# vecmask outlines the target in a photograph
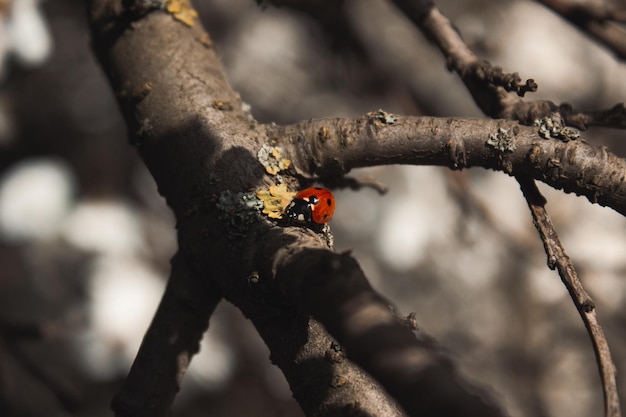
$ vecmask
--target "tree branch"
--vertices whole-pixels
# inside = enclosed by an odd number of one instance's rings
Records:
[[[380,382],[385,389],[398,401],[411,416],[431,415],[452,416],[502,416],[506,415],[491,400],[486,392],[481,392],[460,377],[450,360],[428,339],[418,339],[393,312],[388,302],[372,289],[355,260],[348,254],[338,254],[299,242],[286,245],[269,245],[262,252],[282,292],[291,304],[299,306],[305,313],[310,314],[322,323],[347,352],[347,356]],[[346,383],[354,383],[348,378]]]
[[[385,394],[378,383],[351,361],[345,359],[338,344],[319,323],[314,320],[297,304],[284,298],[275,284],[271,264],[273,258],[272,251],[289,251],[292,247],[327,248],[328,244],[323,234],[315,233],[307,229],[288,227],[275,227],[267,221],[262,222],[262,230],[257,232],[250,231],[246,238],[246,245],[228,238],[220,251],[210,245],[228,234],[228,230],[204,230],[205,215],[193,216],[179,226],[179,235],[189,248],[199,254],[194,261],[200,270],[207,270],[212,262],[213,277],[220,287],[225,298],[239,308],[252,323],[269,348],[271,361],[280,368],[287,380],[294,396],[307,416],[340,417],[350,413],[358,415],[401,417],[405,415],[394,399]],[[231,262],[230,253],[236,254]]]
[[[190,363],[192,356],[198,352],[201,339],[208,326],[210,317],[221,298],[220,290],[209,281],[201,279],[190,270],[187,260],[179,253],[172,259],[172,268],[167,287],[157,311],[144,339],[124,385],[113,401],[112,407],[117,417],[127,416],[170,416],[172,403]]]
[[[406,14],[420,29],[429,40],[436,44],[447,60],[449,68],[457,73],[463,81],[480,109],[489,117],[516,120],[525,125],[532,125],[536,119],[549,116],[553,113],[559,113],[567,125],[576,127],[583,130],[590,126],[599,126],[621,128],[626,128],[626,112],[618,110],[624,105],[617,105],[613,109],[596,112],[582,112],[575,110],[570,104],[564,103],[557,105],[553,102],[544,100],[527,102],[508,93],[513,92],[522,97],[527,92],[535,92],[538,85],[531,79],[522,83],[518,73],[504,73],[502,69],[478,58],[467,46],[458,31],[430,0],[394,0],[395,5]]]
[[[605,405],[605,416],[610,417],[617,417],[621,416],[618,393],[616,383],[616,369],[610,353],[607,340],[597,318],[595,304],[584,288],[569,257],[565,252],[550,218],[545,209],[546,202],[532,179],[517,176],[518,180],[531,212],[535,226],[542,240],[548,259],[548,266],[552,269],[556,268],[574,303],[588,331],[595,352],[602,383]]]
[[[531,78],[523,82],[518,73],[507,73],[501,68],[478,58],[465,43],[457,29],[441,12],[431,0],[392,0],[396,7],[401,11],[418,27],[425,37],[437,46],[447,60],[449,69],[455,71],[463,81],[478,107],[487,115],[493,118],[516,120],[525,125],[532,125],[536,119],[551,116],[554,112],[561,116],[566,125],[584,130],[592,126],[626,129],[626,113],[622,104],[618,104],[610,109],[595,111],[582,111],[567,103],[557,104],[548,100],[526,101],[509,93],[522,97],[528,92],[535,92],[539,86]],[[287,6],[306,13],[318,21],[324,28],[326,33],[332,33],[337,37],[339,42],[347,42],[360,53],[364,51],[370,60],[376,60],[376,56],[380,54],[378,50],[372,51],[371,42],[359,27],[370,23],[357,22],[358,18],[352,15],[360,15],[358,7],[367,8],[373,6],[363,0],[353,2],[345,1],[320,4],[319,0],[266,0],[278,7]],[[412,89],[411,75],[403,72],[398,82],[407,84],[407,88]],[[623,15],[612,9],[604,14],[616,20]]]
[[[362,118],[318,120],[285,127],[262,126],[250,121],[241,109],[240,99],[229,87],[209,37],[192,21],[182,21],[169,8],[147,9],[136,8],[140,1],[103,0],[93,2],[92,19],[95,49],[118,97],[129,127],[130,137],[177,217],[181,254],[174,260],[172,274],[164,298],[127,382],[114,404],[117,414],[161,415],[167,412],[185,368],[220,294],[234,302],[253,322],[272,351],[272,360],[282,368],[304,410],[312,415],[384,408],[386,415],[400,415],[396,404],[381,396],[364,405],[359,398],[379,391],[376,385],[347,361],[340,366],[328,366],[326,357],[333,341],[315,324],[294,313],[294,308],[282,302],[271,282],[276,277],[290,304],[314,315],[339,339],[353,356],[411,411],[442,409],[462,413],[448,398],[458,398],[460,404],[483,415],[501,415],[498,410],[468,392],[446,359],[399,324],[380,297],[372,292],[352,258],[320,250],[329,246],[322,236],[307,230],[276,227],[258,216],[257,209],[246,205],[246,195],[275,183],[257,159],[261,145],[275,142],[285,147],[301,175],[341,176],[351,168],[386,163],[417,163],[446,165],[456,169],[479,166],[535,176],[567,191],[575,191],[625,214],[624,162],[611,154],[578,141],[540,138],[536,128],[524,128],[510,122],[397,117],[379,111]],[[297,186],[292,171],[282,177],[291,188]],[[330,382],[313,391],[308,380]],[[319,295],[337,292],[330,305]],[[251,284],[255,272],[265,284],[258,286]],[[339,274],[347,277],[346,283],[334,284]]]
[[[609,207],[626,216],[626,162],[603,147],[595,147],[583,141],[543,137],[545,128],[519,126],[516,122],[500,120],[450,119],[398,116],[379,111],[356,119],[324,119],[307,121],[288,126],[268,127],[268,136],[277,139],[286,149],[301,175],[319,177],[323,179],[344,174],[353,168],[387,164],[439,165],[457,169],[477,166],[503,171],[509,174],[526,175],[544,182],[555,188],[585,196],[593,203]],[[324,132],[323,138],[318,134]]]
[[[206,34],[196,27],[185,26],[163,11],[152,11],[134,20],[122,31],[109,13],[125,16],[127,12],[112,1],[95,3],[92,18],[98,55],[116,91],[129,126],[130,136],[176,215],[180,247],[185,254],[184,261],[178,260],[189,284],[179,283],[189,288],[188,298],[170,308],[164,307],[177,299],[173,274],[153,326],[163,322],[173,325],[165,330],[167,335],[184,324],[170,316],[191,314],[184,306],[209,305],[199,286],[218,284],[221,292],[251,319],[272,352],[272,359],[284,371],[295,397],[309,415],[344,415],[352,410],[382,410],[381,415],[401,416],[402,412],[394,402],[380,394],[379,386],[348,360],[334,366],[325,359],[326,352],[331,348],[332,340],[321,327],[295,314],[292,308],[259,285],[250,285],[256,262],[251,256],[252,250],[263,244],[260,240],[269,224],[259,218],[257,208],[242,205],[241,195],[272,183],[256,156],[261,144],[267,142],[264,127],[253,124],[241,110],[239,98],[228,86],[218,59]],[[172,360],[174,353],[162,344],[164,340],[151,329],[126,385],[114,404],[118,414],[139,412],[154,392],[159,392],[159,403],[149,402],[155,415],[165,412],[177,387],[176,375],[181,376]],[[164,378],[155,386],[145,364],[157,354],[168,359],[166,371],[154,364],[154,371],[165,372]],[[348,376],[353,383],[340,385],[332,376]],[[326,241],[317,241],[318,247],[327,247]]]
[[[351,415],[404,417],[406,416],[395,400],[388,396],[377,382],[360,368],[346,358],[344,351],[336,340],[319,322],[307,315],[307,311],[278,295],[272,276],[260,271],[259,280],[250,285],[228,293],[226,297],[241,308],[243,312],[253,323],[270,350],[270,360],[280,368],[289,383],[293,395],[307,416],[320,416],[337,417]],[[279,231],[268,234],[268,247],[270,235],[279,242],[287,237]],[[309,236],[307,240],[316,247],[320,244]]]
[[[251,130],[250,122],[242,110],[239,96],[230,89],[212,42],[199,25],[187,26],[165,10],[154,10],[133,19],[128,18],[130,12],[120,4],[121,0],[93,0],[91,10],[92,29],[94,48],[115,92],[128,126],[130,139],[158,184],[160,191],[179,218],[197,207],[212,179],[221,180],[222,176],[210,171],[211,159],[231,149],[249,146],[250,140],[245,134]],[[241,174],[230,177],[228,187],[232,192],[248,190],[262,174],[261,164],[252,165],[240,162]]]

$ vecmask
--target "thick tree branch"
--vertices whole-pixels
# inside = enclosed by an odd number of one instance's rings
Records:
[[[349,357],[380,382],[385,389],[398,400],[411,416],[431,415],[436,416],[501,416],[506,415],[495,405],[489,401],[487,393],[479,393],[460,377],[449,359],[427,339],[418,339],[410,330],[393,312],[389,303],[372,289],[355,260],[348,254],[339,254],[306,246],[298,241],[288,245],[269,245],[263,251],[263,258],[268,260],[277,284],[290,303],[298,306],[306,313],[318,319],[339,342]],[[348,378],[346,383],[354,383]]]
[[[355,120],[319,120],[281,128],[267,127],[252,123],[242,111],[239,98],[229,87],[209,38],[193,21],[183,21],[165,6],[152,10],[136,9],[138,2],[93,1],[94,46],[122,106],[132,140],[177,217],[181,254],[175,261],[168,289],[128,380],[115,403],[118,414],[161,415],[167,412],[184,370],[220,294],[232,301],[251,319],[272,351],[272,360],[282,368],[304,410],[313,415],[381,409],[385,415],[399,415],[397,406],[382,396],[367,404],[359,404],[359,396],[377,393],[377,386],[349,362],[328,366],[326,356],[333,343],[320,327],[294,312],[293,304],[316,316],[347,348],[348,352],[411,411],[443,409],[463,413],[447,402],[453,397],[470,410],[484,410],[483,415],[501,415],[497,409],[468,394],[449,362],[402,327],[386,308],[386,303],[373,293],[350,257],[320,251],[329,244],[312,231],[278,227],[260,219],[255,208],[246,207],[244,195],[274,183],[257,159],[260,146],[274,141],[284,146],[302,175],[341,176],[351,168],[386,163],[417,163],[447,165],[453,168],[480,166],[536,176],[554,186],[577,192],[625,213],[624,162],[606,152],[577,141],[541,138],[535,128],[522,128],[510,122],[400,118],[380,111]],[[319,295],[332,289],[338,275],[349,278],[328,307]],[[271,283],[276,276],[289,302],[286,306]],[[331,381],[316,392],[306,381]],[[375,311],[374,322],[362,321],[362,312]],[[252,277],[259,269],[262,286],[254,285]],[[301,290],[308,287],[318,306]],[[274,247],[260,257],[258,247]],[[297,182],[285,174],[289,186]],[[426,394],[414,399],[415,391]]]
[[[382,410],[382,415],[401,416],[401,411],[396,404],[378,393],[380,387],[348,360],[337,366],[322,366],[332,341],[321,327],[299,317],[285,302],[249,283],[255,269],[252,249],[263,244],[256,233],[267,228],[267,222],[259,222],[257,209],[247,210],[240,199],[243,193],[273,182],[256,158],[259,147],[266,142],[265,130],[251,122],[241,110],[238,96],[229,88],[216,55],[206,34],[196,27],[188,27],[163,11],[153,11],[138,17],[122,30],[112,15],[125,16],[129,13],[114,1],[94,3],[92,19],[95,35],[95,49],[117,93],[130,129],[130,137],[157,182],[159,189],[177,215],[180,247],[184,254],[184,270],[190,274],[188,298],[170,308],[164,307],[178,298],[173,274],[153,326],[170,325],[165,333],[171,337],[177,326],[186,326],[174,316],[192,314],[185,306],[211,305],[198,285],[219,286],[220,291],[251,319],[270,348],[273,361],[283,369],[296,398],[309,415],[340,415],[351,410]],[[153,362],[153,371],[165,375],[155,387],[150,369],[145,369],[145,364],[158,353],[167,358],[173,352],[163,345],[162,333],[154,333],[151,329],[124,389],[115,402],[118,414],[146,412],[151,415],[161,415],[166,411],[178,384],[179,369],[170,361],[164,361],[165,371]],[[348,374],[352,383],[338,389],[340,383],[329,378]],[[160,392],[158,403],[150,402],[152,413],[142,407],[155,392]],[[311,386],[312,382],[327,381],[315,389]],[[326,242],[318,241],[319,247],[326,247]]]
[[[605,405],[605,416],[610,417],[617,417],[621,416],[616,380],[616,369],[610,353],[608,343],[597,318],[595,304],[584,288],[569,257],[565,252],[550,218],[545,208],[546,201],[537,188],[533,180],[526,177],[516,177],[527,201],[536,227],[548,256],[548,266],[552,269],[556,268],[572,299],[588,331],[595,352],[602,383]]]
[[[125,18],[129,12],[118,3],[122,0],[98,1],[92,1],[92,29],[95,49],[116,94],[129,127],[129,135],[169,204],[177,214],[185,213],[197,206],[210,182],[222,178],[214,173],[211,179],[206,173],[208,166],[217,155],[236,148],[250,146],[245,134],[250,130],[250,122],[242,111],[239,97],[230,89],[213,45],[205,32],[196,24],[190,28],[165,11],[155,10],[132,22]],[[262,175],[261,166],[240,161],[241,175],[230,177],[229,190],[245,191],[255,184],[250,181],[250,171],[257,178]],[[120,22],[128,23],[123,30],[119,30]]]
[[[166,291],[150,326],[124,385],[113,401],[112,407],[117,417],[126,416],[170,416],[172,403],[190,363],[192,356],[198,352],[201,339],[208,326],[210,317],[221,298],[220,290],[208,280],[202,280],[189,270],[188,261],[179,253],[172,259],[172,270]]]
[[[389,164],[440,165],[456,169],[479,166],[490,169],[501,170],[509,174],[526,175],[544,182],[555,188],[585,196],[592,202],[610,207],[626,216],[626,162],[603,147],[595,147],[580,140],[569,140],[565,138],[544,138],[543,127],[523,127],[514,122],[499,120],[451,119],[397,116],[378,111],[357,119],[323,119],[304,122],[288,126],[268,128],[268,136],[280,140],[302,175],[330,178],[347,173],[351,168]]]
[[[287,227],[270,227],[269,222],[263,221],[262,230],[257,233],[250,231],[244,243],[226,237],[231,231],[218,228],[205,229],[206,217],[203,213],[191,217],[179,226],[180,237],[197,255],[195,261],[203,271],[211,265],[217,281],[226,299],[236,305],[253,324],[269,348],[271,361],[280,368],[287,380],[294,396],[307,416],[341,417],[352,412],[357,415],[403,417],[404,413],[394,400],[382,391],[379,384],[352,362],[345,360],[337,343],[322,326],[310,317],[298,304],[284,298],[275,284],[270,264],[272,260],[271,250],[288,251],[293,247],[327,248],[328,244],[324,236],[306,229]],[[213,246],[220,238],[224,238],[224,246],[218,247]],[[232,267],[231,262],[238,263]]]

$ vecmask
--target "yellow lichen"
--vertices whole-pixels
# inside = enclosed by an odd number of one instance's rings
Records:
[[[289,168],[291,164],[290,160],[282,157],[283,149],[279,147],[271,147],[264,144],[259,151],[257,155],[258,159],[265,168],[267,173],[271,175],[275,175],[281,171],[285,170]]]
[[[198,15],[191,5],[189,0],[166,0],[166,8],[169,13],[176,19],[180,21],[189,27],[193,27],[195,22],[194,20],[198,17]]]
[[[287,206],[293,199],[296,193],[288,191],[285,184],[284,184],[270,186],[268,190],[261,190],[256,193],[257,198],[263,201],[264,204],[262,212],[272,219],[281,219],[284,211]]]

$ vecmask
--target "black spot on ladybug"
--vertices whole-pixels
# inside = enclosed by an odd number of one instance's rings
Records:
[[[329,197],[326,201],[326,204],[330,207],[332,204],[332,202],[330,198]]]

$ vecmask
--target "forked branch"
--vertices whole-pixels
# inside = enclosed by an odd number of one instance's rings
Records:
[[[584,112],[576,110],[569,104],[563,103],[559,105],[547,100],[525,101],[521,98],[527,92],[536,92],[537,84],[531,79],[523,82],[517,73],[507,74],[500,68],[478,58],[465,43],[458,31],[433,3],[428,0],[409,1],[405,0],[394,0],[395,4],[418,26],[425,36],[435,44],[445,57],[451,70],[455,71],[463,81],[480,109],[489,117],[516,120],[525,125],[532,125],[536,119],[547,117],[554,113],[560,114],[566,124],[583,130],[590,126],[599,126],[619,128],[626,128],[626,114],[623,110],[623,105],[617,105],[611,109],[595,112]],[[622,47],[626,46],[626,33],[621,40]],[[515,92],[519,97],[512,96],[509,92]]]

